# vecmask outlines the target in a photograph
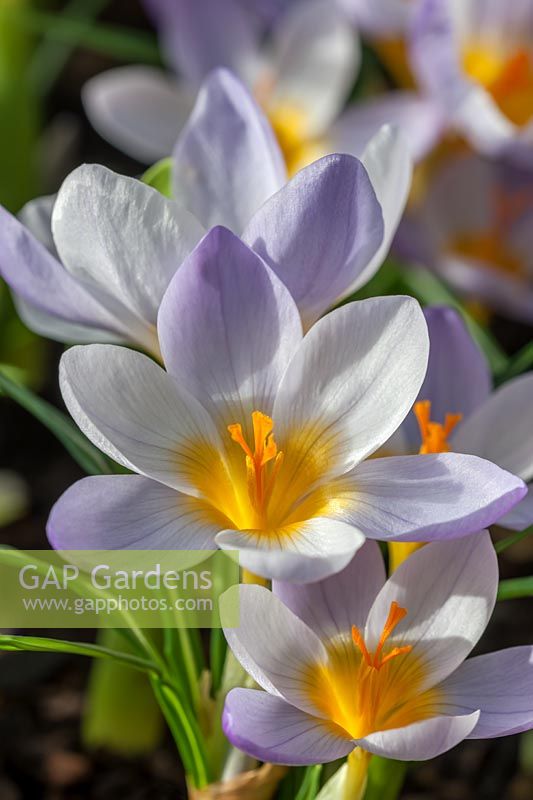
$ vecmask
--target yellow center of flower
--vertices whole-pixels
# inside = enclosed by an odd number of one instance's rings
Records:
[[[281,104],[267,109],[269,119],[285,159],[288,173],[292,176],[301,169],[327,153],[325,142],[308,134],[308,120],[304,111],[295,106]]]
[[[253,411],[252,416],[254,443],[254,450],[249,446],[244,437],[241,424],[235,423],[228,426],[228,430],[233,441],[240,445],[245,454],[248,496],[252,507],[256,512],[258,523],[257,527],[262,528],[266,527],[267,511],[276,478],[283,462],[283,452],[279,452],[273,436],[273,422],[271,418],[259,411]]]
[[[533,207],[533,196],[529,190],[518,190],[510,193],[501,188],[494,192],[492,199],[492,213],[490,222],[487,229],[459,235],[455,239],[448,250],[454,254],[479,261],[492,268],[505,274],[519,278],[526,276],[526,269],[522,258],[513,250],[508,241],[510,227],[519,219],[522,214]]]
[[[339,728],[350,738],[361,738],[375,731],[397,728],[431,717],[437,713],[439,696],[436,690],[424,690],[425,669],[422,660],[413,653],[411,645],[387,647],[388,640],[408,611],[393,601],[379,640],[374,650],[370,652],[360,630],[353,625],[351,642],[345,638],[329,644],[327,665],[315,665],[309,669],[306,679],[311,699],[329,721]]]
[[[483,85],[491,95],[503,114],[513,123],[518,126],[525,126],[533,117],[533,53],[523,48],[519,48],[510,53],[499,52],[493,47],[486,45],[474,45],[465,50],[463,61],[465,69],[468,75]]]

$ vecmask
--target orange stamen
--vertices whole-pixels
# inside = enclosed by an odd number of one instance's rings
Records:
[[[262,518],[266,512],[266,508],[272,492],[275,480],[283,461],[283,453],[278,451],[273,435],[273,422],[271,418],[259,411],[253,411],[252,420],[254,440],[254,447],[253,451],[246,441],[239,423],[228,425],[228,430],[233,441],[240,445],[244,452],[246,457],[248,493],[253,506]],[[274,460],[270,474],[267,474],[267,465]]]
[[[379,671],[383,665],[398,656],[409,653],[412,649],[411,645],[399,647],[395,647],[383,656],[382,653],[387,640],[400,622],[404,619],[407,614],[407,609],[400,607],[396,601],[392,601],[387,619],[384,626],[376,649],[372,655],[368,650],[363,636],[360,631],[356,626],[352,626],[352,638],[356,646],[360,651],[367,666]]]
[[[422,443],[419,452],[420,454],[441,453],[450,452],[450,447],[448,443],[448,439],[455,427],[462,419],[462,414],[446,414],[445,420],[443,424],[435,422],[431,420],[431,402],[427,400],[416,402],[413,410],[417,419],[422,439]]]

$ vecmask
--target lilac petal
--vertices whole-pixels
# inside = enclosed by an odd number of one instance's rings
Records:
[[[193,104],[191,94],[160,70],[145,66],[137,65],[122,67],[102,72],[85,83],[82,93],[84,108],[91,123],[102,137],[135,159],[148,164],[170,155],[178,135],[189,115]]]
[[[157,482],[137,475],[91,476],[81,480],[70,487],[53,506],[47,525],[47,535],[52,546],[59,550],[118,549],[145,549],[149,550],[192,549],[215,549],[214,537],[219,527],[212,522],[199,501],[194,498],[184,495]]]
[[[260,258],[227,229],[217,228],[211,230],[177,272],[166,293],[160,308],[158,326],[161,348],[167,369],[205,403],[226,436],[226,425],[239,422],[246,430],[251,422],[251,414],[255,409],[270,414],[280,380],[301,339],[301,325],[297,309],[287,289],[265,265]]]
[[[273,32],[273,60],[272,68],[275,78],[270,104],[274,109],[279,108],[297,109],[303,113],[305,121],[305,132],[310,137],[322,135],[344,106],[357,74],[361,59],[361,47],[354,30],[334,3],[329,0],[306,0],[306,3],[293,3],[279,20]]]
[[[431,404],[431,419],[443,424],[447,413],[464,415],[458,428],[462,428],[467,424],[465,420],[490,396],[492,380],[489,367],[485,357],[472,338],[462,318],[453,308],[434,306],[424,310],[430,337],[430,349],[427,374],[419,394],[419,400],[429,400]],[[410,444],[412,453],[417,453],[421,444],[421,435],[414,413],[410,413],[402,426]],[[463,450],[459,448],[460,452],[468,452],[479,455],[484,455],[476,450]]]
[[[235,608],[235,603],[239,602],[239,628],[224,627],[224,634],[236,658],[252,678],[266,691],[283,699],[305,712],[323,717],[315,706],[308,684],[308,673],[311,666],[327,662],[327,652],[319,638],[278,599],[264,587],[256,585],[239,585],[229,589],[220,597],[220,612],[222,623],[228,618],[228,610]]]
[[[447,453],[434,455],[398,456],[368,460],[338,479],[335,491],[341,504],[340,518],[353,524],[369,538],[391,541],[425,541],[460,538],[496,522],[525,496],[527,489],[520,479],[489,462],[474,456]]]
[[[333,125],[329,134],[332,149],[339,152],[345,152],[360,156],[364,148],[384,124],[389,124],[399,129],[403,136],[413,159],[418,162],[431,151],[443,133],[443,115],[437,104],[413,92],[395,90],[384,95],[361,101],[354,107],[345,111]]]
[[[377,543],[368,541],[358,551],[348,566],[336,574],[321,581],[303,585],[278,581],[273,581],[272,590],[276,596],[325,641],[348,635],[351,644],[351,632],[353,624],[363,630],[370,609],[376,597],[386,580],[384,561]]]
[[[250,571],[266,578],[295,582],[300,584],[317,581],[340,571],[352,560],[356,552],[364,543],[364,537],[353,527],[341,521],[316,517],[303,522],[267,531],[245,530],[223,530],[216,536],[216,543],[222,549],[239,551],[240,564]]]
[[[474,727],[479,717],[479,711],[463,716],[438,716],[400,728],[373,733],[361,739],[353,740],[355,744],[376,755],[396,760],[413,761],[428,760],[446,752],[468,737]]]
[[[497,558],[488,531],[482,531],[475,535],[458,541],[431,543],[416,551],[395,570],[376,598],[368,617],[365,632],[365,640],[371,652],[378,644],[393,601],[408,612],[386,641],[389,648],[411,646],[421,671],[418,675],[420,691],[433,687],[453,673],[470,653],[485,631],[495,605],[498,582],[498,569]],[[409,669],[410,660],[406,656],[405,669]]]
[[[383,239],[383,219],[381,209],[364,166],[352,156],[329,155],[304,168],[284,187],[261,207],[244,231],[243,238],[266,262],[276,273],[290,290],[300,310],[305,326],[309,327],[328,309],[348,293],[379,248]]]
[[[304,430],[311,453],[325,452],[328,460],[324,476],[346,472],[381,446],[401,423],[418,393],[426,368],[428,342],[426,325],[419,304],[410,297],[384,297],[350,303],[326,315],[313,326],[304,339],[283,378],[274,408],[278,437],[281,442],[293,432]],[[284,466],[287,479],[289,466],[288,460]]]
[[[454,451],[472,453],[495,462],[502,467],[511,471],[528,481],[533,478],[533,373],[527,373],[507,382],[499,388],[457,429],[450,442]]]
[[[0,207],[0,273],[14,292],[24,301],[39,311],[57,318],[62,321],[107,330],[121,335],[123,331],[119,323],[82,285],[78,283],[46,249],[16,218]]]
[[[279,146],[265,117],[244,86],[231,73],[218,68],[207,78],[200,92],[193,112],[175,147],[173,184],[175,196],[208,228],[222,224],[239,234],[261,204],[285,184],[286,170]]]
[[[258,690],[237,688],[231,690],[226,698],[222,721],[224,733],[231,743],[236,747],[261,761],[291,765],[301,765],[325,763],[344,757],[354,748],[353,742],[342,735],[341,729],[337,735],[334,726],[295,708],[283,700]]]
[[[480,714],[478,722],[468,738],[490,738],[517,733],[533,728],[533,648],[528,646],[510,648],[470,659],[460,666],[440,687],[445,697],[444,706],[446,713],[464,714],[479,708]]]
[[[193,86],[199,84],[210,71],[218,67],[227,67],[240,77],[253,80],[258,64],[258,43],[255,20],[246,3],[239,0],[224,0],[223,14],[219,0],[143,0],[155,19],[168,63]]]
[[[499,526],[513,530],[520,531],[525,529],[533,524],[533,484],[529,484],[527,494],[521,502],[516,505],[513,509],[498,521]]]
[[[150,358],[125,347],[95,344],[71,348],[63,355],[60,365],[60,385],[65,404],[81,430],[101,450],[128,468],[192,496],[202,496],[202,481],[223,481],[223,470],[219,455],[222,447],[218,432],[207,412],[201,404]]]

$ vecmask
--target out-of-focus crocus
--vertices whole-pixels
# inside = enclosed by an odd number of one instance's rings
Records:
[[[156,69],[138,66],[125,67],[103,73],[89,81],[84,90],[84,103],[90,120],[102,135],[141,161],[150,162],[168,155],[190,111],[195,91],[209,72],[216,67],[228,67],[248,85],[266,112],[276,133],[291,173],[322,155],[338,149],[327,141],[328,130],[341,111],[356,77],[360,60],[360,46],[352,27],[335,5],[327,0],[310,0],[288,4],[283,13],[278,15],[266,45],[249,4],[236,0],[172,0],[146,0],[159,30],[161,42],[170,67],[176,71],[180,81]],[[356,148],[366,143],[357,141]]]
[[[529,324],[533,322],[533,179],[530,172],[486,160],[474,154],[460,153],[444,159],[432,176],[420,199],[415,202],[402,223],[396,242],[398,254],[408,260],[418,262],[437,271],[464,296],[476,301],[480,301],[504,314]]]
[[[266,119],[242,84],[225,70],[217,70],[206,80],[192,115],[174,151],[174,199],[166,199],[150,187],[97,166],[81,166],[66,179],[54,203],[54,198],[42,198],[27,205],[21,215],[22,224],[0,208],[0,272],[15,292],[21,316],[32,330],[59,340],[83,342],[118,339],[138,345],[157,355],[156,319],[160,301],[174,273],[207,229],[220,223],[238,233],[266,261],[293,293],[306,328],[337,302],[364,284],[378,270],[389,248],[409,192],[411,173],[410,157],[397,132],[385,127],[369,144],[360,161],[349,155],[329,155],[306,167],[288,183],[280,151]]]
[[[425,760],[438,756],[466,738],[490,738],[517,733],[533,727],[533,649],[526,645],[466,659],[485,630],[494,606],[498,583],[497,559],[487,531],[455,542],[432,542],[409,558],[386,582],[383,562],[377,544],[368,541],[343,572],[321,582],[302,586],[274,582],[273,593],[260,586],[237,586],[221,598],[222,611],[226,600],[240,592],[240,628],[224,630],[234,654],[262,690],[236,688],[227,696],[222,724],[232,744],[262,761],[292,765],[322,763],[344,757],[358,747],[370,753],[398,760]]]
[[[490,156],[505,156],[522,165],[533,167],[533,0],[453,0],[421,0],[417,7],[411,40],[411,62],[419,83],[440,107],[455,129],[467,139],[475,149]]]
[[[225,228],[215,228],[205,237],[173,278],[159,310],[158,331],[166,372],[146,355],[113,345],[91,345],[72,348],[63,357],[59,376],[64,400],[80,428],[100,449],[139,475],[90,477],[72,486],[55,505],[48,524],[49,540],[58,548],[239,548],[241,565],[260,575],[307,582],[344,568],[365,538],[427,540],[468,535],[507,513],[527,492],[522,480],[475,456],[451,454],[368,459],[392,435],[415,401],[426,371],[428,343],[426,324],[419,305],[410,297],[379,298],[348,304],[326,315],[302,338],[300,315],[290,293],[264,261]]]
[[[425,313],[430,339],[430,351],[426,376],[413,411],[408,415],[391,441],[384,447],[388,455],[393,450],[401,454],[424,452],[451,452],[470,453],[485,458],[518,475],[526,482],[533,482],[533,373],[526,373],[493,390],[489,367],[484,356],[470,335],[460,315],[453,309],[445,307],[427,307]],[[500,526],[520,530],[533,523],[533,493],[530,488],[528,496],[507,515],[497,522]]]

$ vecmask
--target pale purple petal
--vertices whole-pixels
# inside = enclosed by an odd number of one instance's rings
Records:
[[[395,90],[383,95],[359,101],[357,105],[346,110],[333,125],[328,135],[332,149],[360,156],[366,145],[385,123],[393,125],[401,131],[413,159],[418,162],[429,153],[437,143],[444,131],[443,114],[436,103],[413,92]]]
[[[69,488],[53,506],[47,525],[47,536],[54,549],[66,550],[113,549],[158,550],[217,549],[214,540],[218,527],[210,521],[200,502],[194,498],[184,495],[157,482],[137,475],[92,476],[81,480]]]
[[[365,641],[370,651],[374,650],[380,638],[393,601],[408,612],[386,641],[389,648],[412,645],[412,654],[420,665],[420,690],[433,687],[453,673],[469,654],[479,640],[486,628],[495,604],[498,585],[498,568],[497,559],[488,531],[482,531],[475,535],[458,541],[431,543],[416,551],[395,570],[377,597],[370,612],[365,631]],[[405,656],[405,668],[408,669],[409,656]]]
[[[312,666],[327,661],[327,653],[320,639],[277,598],[267,588],[257,585],[240,585],[227,590],[220,598],[220,612],[223,625],[229,609],[233,609],[237,600],[239,604],[239,628],[224,627],[224,634],[233,653],[246,671],[260,686],[271,694],[284,699],[302,711],[322,717],[309,695],[306,673]]]
[[[443,706],[446,713],[465,714],[477,709],[481,711],[478,723],[470,734],[468,738],[490,738],[517,733],[533,728],[533,648],[528,646],[510,648],[470,659],[460,666],[439,688],[444,693],[445,699]]]
[[[223,550],[238,550],[240,564],[250,571],[267,578],[295,582],[301,584],[320,580],[340,571],[351,561],[358,550],[364,543],[364,536],[352,526],[341,521],[317,517],[292,525],[266,531],[242,530],[226,530],[219,533],[216,538],[216,543]]]
[[[155,68],[138,65],[133,65],[113,69],[99,74],[85,83],[82,93],[84,108],[91,123],[102,137],[132,157],[144,163],[151,163],[171,154],[174,144],[192,109],[194,97],[184,88],[179,86],[172,77]]]
[[[519,503],[507,514],[497,521],[499,526],[513,530],[520,531],[525,529],[533,524],[533,484],[528,485],[528,492],[524,499]]]
[[[57,318],[61,321],[105,329],[119,334],[124,331],[120,324],[98,301],[93,298],[87,289],[77,282],[47,250],[16,218],[0,207],[0,273],[14,292],[24,301],[39,311]]]
[[[193,85],[198,85],[210,71],[217,67],[227,67],[242,78],[253,79],[257,67],[258,43],[255,20],[246,3],[239,0],[224,0],[223,9],[218,0],[151,0],[144,1],[153,15],[158,26],[160,39],[169,63]]]
[[[369,611],[377,595],[385,583],[386,577],[383,558],[377,543],[368,541],[358,551],[348,566],[338,573],[324,580],[304,585],[277,581],[273,582],[272,590],[283,602],[289,608],[325,641],[348,635],[352,647],[351,633],[352,626],[356,625],[360,629],[364,628]]]
[[[175,147],[173,184],[174,195],[208,228],[221,223],[239,234],[264,201],[282,187],[286,179],[286,169],[278,144],[264,115],[243,85],[228,71],[219,68],[209,76],[202,87],[193,112]]]
[[[479,711],[463,716],[438,716],[400,728],[373,733],[361,739],[353,740],[355,744],[376,755],[396,760],[413,761],[420,761],[432,759],[456,746],[468,736],[476,724],[479,716]]]
[[[460,538],[496,522],[525,496],[527,489],[520,479],[489,462],[474,456],[450,453],[431,455],[397,456],[367,460],[346,475],[339,478],[334,489],[341,505],[338,518],[348,521],[370,538],[394,541],[425,541]]]
[[[131,469],[193,496],[201,495],[200,476],[211,476],[213,469],[219,468],[219,454],[222,447],[218,432],[207,412],[183,386],[178,386],[169,375],[150,358],[127,348],[96,344],[71,348],[63,355],[60,365],[60,384],[63,398],[72,416],[85,435],[98,447],[117,461]]]
[[[25,204],[18,214],[18,218],[22,223],[46,248],[51,254],[57,257],[57,253],[52,234],[52,214],[57,194],[39,197],[34,199]]]
[[[300,310],[304,323],[308,327],[329,308],[344,297],[375,255],[383,240],[384,233],[382,212],[365,168],[358,159],[343,155],[329,155],[304,168],[284,187],[261,207],[244,231],[243,238],[272,268],[290,290]]]
[[[382,445],[403,420],[417,395],[426,370],[428,343],[426,323],[418,303],[409,297],[385,297],[350,303],[326,315],[313,326],[303,341],[284,376],[275,404],[273,417],[276,421],[279,440],[291,435],[291,431],[305,430],[310,449],[328,454],[328,473],[337,475],[347,471]]]
[[[302,337],[301,326],[297,308],[287,289],[265,265],[260,258],[227,229],[217,228],[211,230],[178,271],[170,284],[160,308],[158,326],[161,349],[167,370],[201,399],[225,433],[227,424],[240,423],[246,430],[250,425],[252,411],[258,410],[270,415],[281,378]]]
[[[527,373],[509,381],[500,387],[457,429],[451,440],[451,446],[454,451],[475,454],[492,461],[518,475],[526,481],[533,479],[533,373]]]
[[[335,731],[332,725],[295,708],[283,700],[261,691],[250,689],[232,689],[226,699],[222,720],[223,731],[231,743],[236,747],[261,761],[292,765],[301,765],[325,763],[345,756],[354,748],[353,742]]]

